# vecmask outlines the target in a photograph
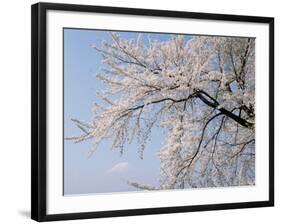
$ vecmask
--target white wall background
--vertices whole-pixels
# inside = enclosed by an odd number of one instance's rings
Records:
[[[30,5],[36,1],[13,0],[15,1],[2,1],[0,9],[0,111],[0,223],[36,223],[29,218],[30,214],[30,94]],[[202,12],[266,16],[275,17],[275,97],[275,154],[276,206],[272,208],[241,209],[236,210],[201,212],[177,214],[112,218],[93,220],[78,220],[59,223],[94,223],[109,224],[120,223],[124,224],[135,223],[199,223],[225,223],[229,224],[236,223],[268,223],[280,219],[281,205],[280,190],[281,184],[280,173],[281,123],[280,116],[281,112],[280,99],[281,95],[280,60],[280,40],[280,7],[277,0],[256,1],[236,0],[229,1],[223,0],[174,0],[170,1],[158,0],[91,0],[60,0],[61,3],[69,3],[146,8]]]

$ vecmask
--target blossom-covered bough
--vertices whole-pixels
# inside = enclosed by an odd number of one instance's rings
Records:
[[[152,186],[136,182],[128,181],[131,185],[144,189],[169,189],[245,185],[253,185],[255,181],[255,38],[207,36],[192,36],[174,35],[167,41],[153,40],[149,34],[139,34],[137,40],[132,39],[128,40],[120,38],[119,33],[110,33],[112,42],[104,42],[101,48],[94,47],[102,56],[102,70],[97,76],[107,87],[97,94],[103,99],[104,104],[96,104],[92,122],[86,123],[72,119],[81,130],[81,135],[69,138],[76,142],[92,139],[95,145],[93,152],[100,142],[106,139],[112,139],[112,148],[118,148],[123,154],[124,144],[137,140],[140,146],[138,152],[142,159],[146,143],[149,139],[153,127],[163,128],[166,134],[165,143],[157,153],[161,162],[160,186]]]

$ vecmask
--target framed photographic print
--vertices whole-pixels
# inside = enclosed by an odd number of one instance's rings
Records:
[[[32,209],[31,215],[33,220],[44,221],[152,214],[274,206],[274,18],[216,14],[78,5],[39,3],[32,6]]]

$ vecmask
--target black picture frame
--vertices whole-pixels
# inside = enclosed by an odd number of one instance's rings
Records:
[[[214,210],[263,207],[274,206],[274,18],[264,17],[200,13],[177,11],[171,11],[144,9],[79,5],[67,4],[42,3],[32,4],[31,23],[32,28],[31,33],[32,40],[31,57],[32,61],[31,68],[32,77],[31,90],[32,95],[31,116],[32,137],[31,154],[31,173],[32,177],[31,184],[31,218],[37,221],[45,221],[66,220],[107,217],[126,216],[154,214],[186,212]],[[46,189],[46,175],[46,143],[47,126],[46,81],[46,39],[47,35],[46,30],[46,12],[49,10],[57,10],[81,12],[86,12],[88,13],[95,12],[116,14],[166,17],[185,18],[224,21],[263,23],[269,25],[269,117],[269,200],[265,201],[261,201],[237,203],[213,204],[189,206],[168,207],[137,209],[91,212],[60,214],[54,214],[50,215],[46,213]]]

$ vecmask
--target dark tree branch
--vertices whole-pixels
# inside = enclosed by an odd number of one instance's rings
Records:
[[[128,109],[120,116],[120,118],[125,116],[132,112],[133,111],[143,108],[148,105],[160,103],[166,101],[171,101],[175,103],[185,102],[192,98],[197,97],[203,102],[207,105],[211,107],[220,111],[220,113],[232,119],[241,125],[247,128],[253,128],[254,124],[244,119],[232,112],[224,108],[219,108],[219,104],[217,100],[204,91],[202,90],[197,90],[186,98],[185,98],[177,100],[172,98],[165,98],[158,100],[152,101],[146,104],[139,105]]]
[[[203,142],[205,131],[209,123],[217,117],[223,114],[219,113],[217,114],[216,114],[208,120],[204,126],[202,131],[201,136],[198,147],[197,148],[195,152],[192,157],[188,158],[183,162],[189,162],[181,168],[177,173],[176,176],[179,176],[181,172],[183,172],[184,169],[189,168],[192,164],[194,160],[198,154],[200,150],[202,142]]]
[[[237,156],[243,152],[246,146],[247,145],[253,142],[255,142],[255,139],[252,139],[242,145],[241,149],[237,152],[233,154],[230,158],[232,159]]]
[[[218,109],[220,112],[228,117],[229,117],[241,125],[247,128],[253,128],[254,126],[254,124],[238,116],[232,112],[227,110],[228,109],[223,108],[219,108],[219,104],[218,101],[205,92],[201,90],[198,90],[197,93],[198,98],[207,105],[213,108],[218,108]],[[210,100],[206,99],[209,98]],[[205,97],[206,95],[207,97],[207,98]]]

